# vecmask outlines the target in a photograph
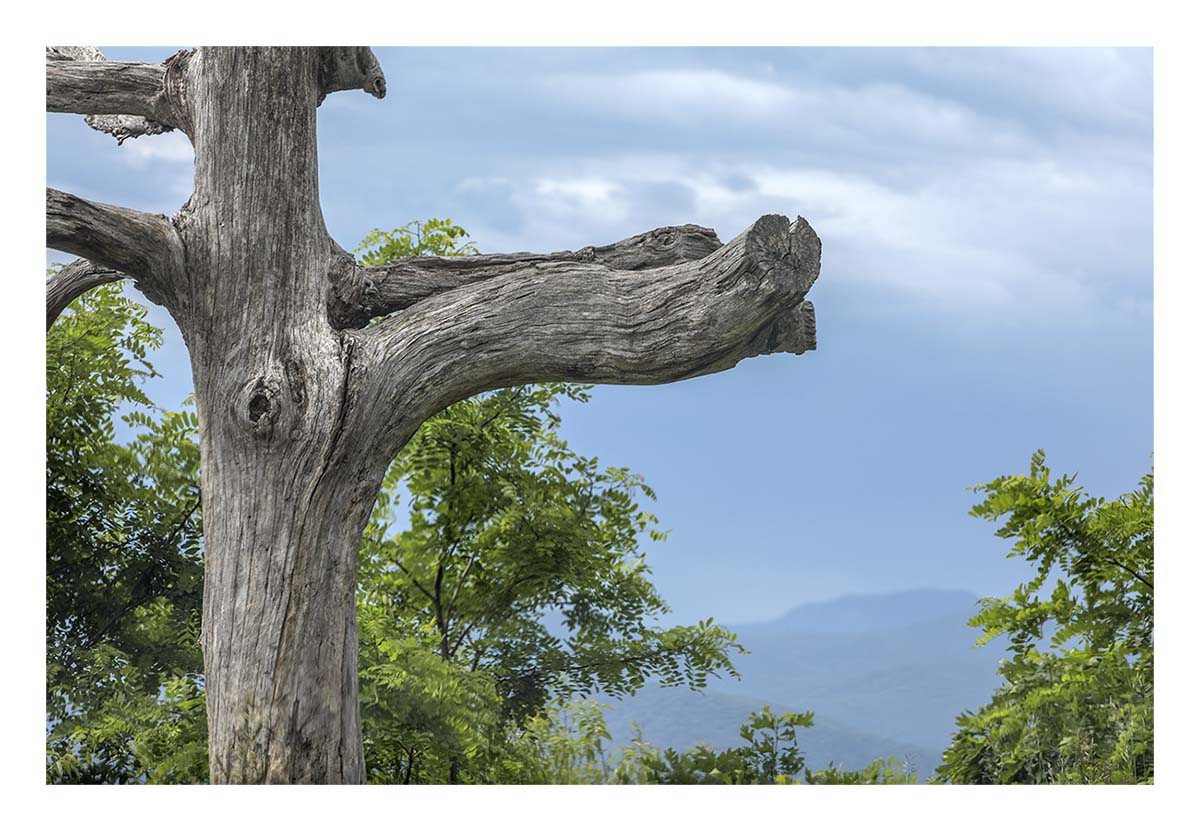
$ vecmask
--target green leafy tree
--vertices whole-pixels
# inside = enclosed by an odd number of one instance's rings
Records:
[[[100,286],[76,300],[47,334],[47,778],[55,782],[201,781],[206,775],[205,723],[198,638],[202,572],[195,412],[159,410],[147,399],[139,385],[155,372],[146,357],[160,342],[161,332],[146,321],[144,309],[122,296],[118,285]],[[121,444],[114,440],[114,420],[124,408],[124,420],[138,433],[131,443]]]
[[[958,783],[1141,783],[1153,780],[1153,473],[1144,476],[1136,490],[1113,501],[1090,497],[1074,484],[1075,476],[1053,478],[1040,449],[1033,457],[1028,475],[1004,476],[975,489],[987,494],[972,514],[992,521],[1005,520],[996,535],[1014,541],[1009,557],[1023,557],[1035,568],[1035,575],[1004,599],[987,598],[971,623],[982,630],[981,644],[1002,636],[1009,638],[1011,655],[998,669],[1003,682],[988,705],[959,717],[958,730],[936,773],[941,780]]]
[[[775,714],[765,704],[761,711],[752,714],[740,729],[739,733],[745,744],[741,750],[746,762],[746,770],[757,784],[766,784],[779,781],[789,781],[804,768],[804,758],[797,745],[796,727],[811,727],[813,723],[813,712]]]
[[[643,536],[662,538],[653,515],[639,507],[638,498],[654,498],[645,482],[625,468],[601,467],[596,458],[576,454],[557,434],[556,399],[587,400],[586,389],[564,385],[507,389],[456,404],[421,427],[390,470],[360,553],[360,617],[369,764],[382,745],[376,731],[408,732],[386,719],[375,703],[389,701],[378,683],[390,674],[380,645],[429,650],[454,667],[464,689],[471,674],[489,678],[500,708],[476,725],[520,724],[541,712],[550,699],[595,693],[632,694],[651,677],[664,684],[702,688],[712,674],[735,672],[728,653],[736,648],[735,636],[707,620],[693,626],[658,627],[653,621],[668,608],[653,586],[639,545]],[[428,741],[419,756],[453,779],[471,776],[459,765],[479,736],[462,736],[458,742]],[[408,529],[393,534],[398,509],[407,503]],[[443,750],[435,764],[433,747]]]

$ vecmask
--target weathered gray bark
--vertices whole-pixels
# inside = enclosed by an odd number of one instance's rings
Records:
[[[101,274],[127,273],[176,319],[189,350],[200,420],[205,548],[204,647],[212,777],[214,782],[362,782],[364,773],[357,693],[355,562],[361,535],[387,465],[424,419],[458,399],[502,386],[552,380],[650,384],[720,371],[749,356],[782,351],[801,353],[815,347],[815,320],[805,296],[819,272],[820,241],[805,221],[766,216],[727,246],[696,225],[661,229],[607,246],[549,255],[489,255],[457,259],[421,258],[362,269],[330,239],[322,219],[317,188],[316,108],[331,91],[360,88],[380,98],[387,88],[373,54],[362,48],[205,48],[175,55],[164,68],[103,62],[60,47],[71,60],[47,61],[47,99],[52,109],[89,114],[132,115],[183,130],[196,148],[195,191],[170,221],[49,191],[47,244],[86,257],[48,299],[48,319]]]
[[[498,277],[558,263],[599,263],[617,270],[635,271],[701,258],[721,247],[720,241],[711,229],[688,225],[656,229],[609,245],[585,248],[575,252],[498,254],[467,257],[413,257],[373,267],[357,267],[346,252],[338,251],[342,268],[336,279],[330,310],[332,319],[348,328],[362,325],[371,319],[404,309],[435,294]]]
[[[121,145],[127,138],[160,134],[174,129],[174,109],[169,98],[174,86],[168,73],[176,56],[159,65],[124,62],[108,62],[96,47],[48,47],[47,52],[47,110],[53,112],[85,113],[88,126],[114,136]]]
[[[85,259],[78,259],[64,267],[47,281],[46,292],[47,318],[47,332],[58,317],[75,298],[92,288],[122,279],[123,275],[116,271],[98,266]]]

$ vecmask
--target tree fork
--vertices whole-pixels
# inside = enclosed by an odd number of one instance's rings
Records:
[[[424,420],[458,399],[503,386],[550,381],[655,384],[720,371],[747,357],[776,352],[802,353],[815,347],[815,317],[805,296],[820,272],[820,240],[805,220],[766,216],[726,246],[698,225],[659,229],[609,245],[572,252],[410,259],[364,270],[327,235],[317,185],[316,108],[333,91],[356,89],[384,98],[387,86],[376,58],[366,47],[204,48],[174,56],[162,65],[109,62],[86,46],[48,49],[47,107],[115,120],[129,137],[179,127],[195,147],[195,192],[171,220],[48,192],[47,244],[86,258],[48,286],[48,320],[81,291],[126,274],[175,317],[189,351],[199,416],[205,545],[204,650],[213,782],[364,782],[358,699],[355,565],[362,534],[387,465]]]

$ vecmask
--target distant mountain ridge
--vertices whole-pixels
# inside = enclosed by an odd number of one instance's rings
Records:
[[[866,633],[897,624],[906,625],[968,613],[962,620],[963,624],[976,607],[978,596],[970,592],[929,589],[915,589],[901,592],[879,595],[847,595],[836,599],[799,605],[773,621],[730,625],[736,631],[764,631],[773,629],[812,632],[835,632],[841,634]]]
[[[645,739],[661,746],[690,747],[702,740],[721,747],[738,743],[737,729],[748,714],[768,702],[775,710],[814,711],[815,727],[802,732],[801,746],[814,767],[836,762],[859,768],[875,757],[912,755],[923,778],[933,772],[953,733],[957,714],[988,702],[998,682],[995,672],[1006,645],[998,642],[976,649],[977,632],[965,623],[977,610],[978,596],[970,592],[922,589],[883,595],[858,595],[798,606],[774,621],[730,626],[750,653],[734,660],[743,679],[716,679],[703,694],[683,689],[646,689],[625,701],[606,700],[612,708],[607,721],[618,744],[632,737],[630,722],[637,722]]]

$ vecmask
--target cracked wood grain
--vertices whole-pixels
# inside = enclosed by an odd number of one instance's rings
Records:
[[[548,254],[521,253],[476,255],[457,257],[411,257],[372,267],[355,266],[350,255],[338,248],[334,251],[340,265],[331,275],[333,286],[330,307],[330,321],[340,328],[359,328],[371,320],[409,307],[437,294],[521,271],[563,263],[597,263],[613,269],[635,271],[699,259],[720,248],[721,244],[714,230],[693,225],[658,228],[611,244]]]
[[[748,357],[779,352],[801,354],[816,347],[815,316],[805,297],[820,273],[820,240],[805,219],[765,216],[728,244],[701,258],[637,271],[614,268],[602,263],[552,259],[507,266],[502,274],[431,297],[363,333],[384,378],[379,411],[395,408],[420,420],[465,397],[500,387],[551,381],[618,384],[660,384],[720,371]]]
[[[91,201],[51,188],[47,188],[46,229],[46,246],[85,258],[99,268],[126,274],[136,280],[139,287],[152,302],[167,306],[173,314],[180,311],[177,296],[183,263],[182,242],[170,220],[162,216]],[[83,278],[75,268],[69,276],[78,285]]]

